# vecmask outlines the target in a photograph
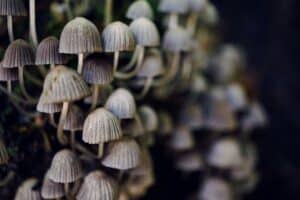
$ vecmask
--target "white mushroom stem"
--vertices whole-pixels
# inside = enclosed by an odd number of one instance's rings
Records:
[[[104,151],[104,143],[99,143],[98,146],[98,158],[102,158]]]
[[[19,66],[18,69],[18,73],[20,86],[22,94],[29,100],[33,100],[34,98],[30,96],[26,89],[25,85],[24,76],[24,66]]]
[[[133,77],[137,74],[141,67],[143,63],[145,52],[145,47],[140,45],[137,45],[136,49],[137,49],[138,58],[137,59],[137,63],[134,70],[130,72],[126,73],[124,73],[116,71],[115,73],[115,77],[119,79],[129,79]]]
[[[122,68],[122,71],[127,72],[125,71],[129,71],[136,63],[138,58],[138,46],[136,46],[135,50],[132,56],[130,61],[126,66]]]
[[[77,70],[79,74],[82,74],[83,67],[84,55],[83,53],[79,53],[78,56],[78,65]]]
[[[152,77],[148,77],[146,80],[146,81],[144,85],[144,87],[141,93],[137,95],[136,94],[136,99],[140,100],[144,98],[150,90],[153,82],[153,78]]]
[[[114,75],[116,72],[118,67],[119,61],[120,52],[119,51],[115,51],[117,52],[114,52],[114,56],[113,69]]]
[[[113,9],[113,0],[105,0],[105,25],[107,25],[112,21]]]
[[[10,15],[8,15],[7,18],[7,26],[9,38],[10,42],[13,42],[14,41],[14,37],[13,24],[13,17]]]
[[[171,13],[169,17],[169,22],[168,26],[169,30],[170,28],[174,28],[178,26],[178,14],[174,13]]]
[[[65,143],[66,145],[68,141],[66,137],[63,133],[63,129],[66,119],[69,107],[69,102],[65,102],[64,101],[63,106],[61,113],[59,122],[57,130],[57,138],[60,143],[64,145]]]
[[[69,183],[64,183],[64,187],[66,198],[69,200],[71,199],[70,196],[69,192],[70,188],[69,187]]]
[[[35,6],[36,8],[35,0],[30,0],[29,2],[30,6],[29,4],[30,10],[30,17],[29,15],[30,21],[30,33],[31,39],[35,47],[36,46],[38,45],[38,40],[36,28],[36,17]]]
[[[97,107],[99,97],[100,93],[100,85],[94,85],[93,87],[92,102],[90,110],[92,111],[93,110]]]
[[[11,95],[12,91],[12,84],[11,80],[8,80],[7,82],[7,86],[8,94]]]

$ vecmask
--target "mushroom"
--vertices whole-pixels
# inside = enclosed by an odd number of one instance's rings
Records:
[[[204,121],[203,112],[201,107],[202,106],[197,103],[193,102],[190,101],[185,104],[180,112],[179,118],[179,122],[182,124],[186,125],[188,127],[192,130],[197,130],[204,127]]]
[[[244,110],[247,106],[248,103],[245,91],[242,85],[238,83],[232,83],[228,85],[227,85],[225,89],[225,93],[226,97],[228,100],[229,105],[234,112],[236,112]]]
[[[187,0],[188,8],[188,9],[190,12],[190,13],[187,20],[187,28],[192,35],[196,34],[195,33],[196,26],[197,24],[197,20],[199,16],[199,12],[200,14],[205,8],[208,2],[208,0]]]
[[[22,0],[1,0],[0,3],[0,15],[8,16],[7,17],[7,26],[10,42],[13,42],[14,40],[13,21],[13,16],[26,16],[27,14],[24,4]]]
[[[35,47],[38,45],[38,38],[36,28],[36,0],[29,0],[29,4],[30,16],[29,14],[30,23],[29,21],[30,27],[30,36],[33,43]]]
[[[5,53],[2,63],[3,68],[18,68],[19,83],[20,83],[21,90],[24,96],[28,99],[33,99],[28,93],[26,90],[25,86],[24,77],[24,67],[28,65],[34,65],[34,58],[35,60],[34,52],[31,46],[25,41],[21,39],[20,39],[13,41],[6,50]]]
[[[64,184],[65,195],[69,198],[69,184],[75,182],[83,176],[83,174],[80,161],[79,160],[76,155],[71,151],[67,149],[64,149],[56,153],[51,163],[51,165],[47,175],[49,179],[56,183],[59,183]]]
[[[31,178],[26,180],[18,187],[18,189],[16,193],[15,200],[42,200],[40,192],[34,188],[37,186],[38,182],[39,181],[35,178]]]
[[[109,111],[104,108],[98,108],[93,112],[89,114],[84,123],[82,138],[84,142],[91,144],[98,144],[98,157],[101,158],[103,154],[103,151],[104,143],[119,139],[122,137],[122,132],[120,124],[120,122],[116,116],[115,116]]]
[[[145,132],[142,137],[141,140],[142,144],[145,145],[150,145],[154,144],[154,139],[155,141],[154,135],[153,133],[158,130],[159,123],[158,118],[158,116],[155,110],[149,106],[145,105],[141,105],[143,106],[139,107],[138,112],[141,118],[141,121]]]
[[[153,11],[149,3],[145,0],[137,0],[131,4],[127,11],[126,16],[129,19],[133,20],[144,17],[145,18],[152,19],[153,17]]]
[[[36,108],[38,112],[49,114],[50,118],[50,123],[54,126],[56,127],[57,125],[55,121],[54,114],[57,113],[61,112],[62,108],[62,104],[60,103],[52,103],[48,104],[42,103],[42,98],[43,100],[42,96],[41,99],[40,97],[37,105],[37,108]]]
[[[119,61],[119,58],[120,52],[125,51],[133,51],[135,46],[135,42],[133,33],[131,31],[127,25],[121,22],[117,21],[117,22],[110,23],[110,24],[106,26],[102,33],[102,37],[104,49],[104,51],[110,53],[114,53],[114,65],[113,63],[114,75],[117,70]]]
[[[44,178],[42,186],[41,193],[42,198],[47,199],[59,199],[65,196],[65,194],[64,185],[60,183],[53,182],[48,176],[49,173],[48,170]]]
[[[159,132],[158,133],[162,135],[170,135],[173,129],[174,124],[171,114],[166,111],[160,111],[158,115],[159,119],[159,129],[158,127]]]
[[[183,154],[178,157],[176,161],[176,168],[184,172],[190,173],[202,170],[203,168],[204,170],[204,163],[200,153],[196,151],[192,151]]]
[[[174,129],[174,131],[170,138],[169,139],[169,143],[168,141],[169,146],[172,150],[182,152],[182,151],[191,150],[195,145],[195,140],[190,129],[187,127],[183,125],[177,125]]]
[[[97,105],[100,93],[102,87],[109,84],[113,81],[114,76],[113,75],[113,68],[112,64],[108,61],[107,57],[102,56],[98,54],[94,54],[88,57],[87,57],[85,61],[84,62],[83,73],[82,75],[86,82],[91,84],[93,85],[93,89],[92,100],[91,110],[95,109]]]
[[[12,81],[17,81],[18,79],[18,69],[13,68],[11,69],[12,68],[7,69],[9,68],[4,68],[2,65],[2,63],[0,63],[0,82],[5,81],[7,82],[7,90],[10,95],[12,92]]]
[[[57,130],[57,137],[60,143],[64,144],[68,142],[63,134],[63,129],[68,111],[70,102],[74,102],[83,98],[90,95],[90,89],[80,75],[73,70],[68,68],[64,66],[57,66],[56,68],[52,69],[48,75],[47,75],[45,80],[42,94],[40,98],[41,103],[44,104],[62,103],[63,105]]]
[[[102,51],[102,47],[101,43],[99,30],[97,28],[93,23],[86,19],[82,17],[77,17],[69,22],[64,28],[61,34],[60,39],[59,52],[67,54],[78,54],[78,63],[77,70],[80,75],[82,72],[84,58],[84,54],[98,52]]]
[[[5,164],[8,162],[9,158],[9,156],[5,145],[2,139],[0,137],[0,165]]]
[[[219,178],[209,177],[205,179],[197,195],[198,200],[199,199],[208,200],[206,199],[223,200],[230,200],[234,199],[233,196],[234,195],[231,186],[227,182]]]
[[[101,171],[97,170],[90,173],[84,178],[84,181],[76,197],[77,200],[113,200],[117,199],[118,195],[118,188],[116,182]]]

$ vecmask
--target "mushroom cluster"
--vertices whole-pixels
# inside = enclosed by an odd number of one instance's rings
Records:
[[[237,198],[253,189],[258,177],[256,170],[256,149],[250,138],[251,133],[267,124],[267,118],[262,107],[242,78],[246,75],[246,60],[242,50],[232,45],[222,44],[218,41],[217,32],[219,17],[216,8],[209,0],[161,0],[157,9],[166,16],[161,20],[156,19],[153,6],[146,0],[134,0],[123,15],[132,21],[128,25],[122,21],[114,21],[113,0],[105,0],[103,31],[100,30],[101,25],[84,17],[93,10],[91,0],[77,7],[68,1],[61,3],[53,2],[51,6],[58,21],[62,20],[65,25],[59,32],[59,37],[49,36],[38,42],[36,22],[35,0],[29,0],[30,32],[30,40],[14,39],[12,16],[22,16],[28,14],[22,0],[0,0],[0,14],[7,16],[7,25],[10,41],[0,64],[0,81],[7,82],[7,88],[0,86],[1,91],[7,94],[12,104],[26,119],[29,128],[34,126],[41,135],[39,143],[45,156],[42,163],[32,165],[31,177],[24,177],[15,194],[15,199],[33,200],[46,199],[108,200],[139,199],[146,195],[149,188],[155,185],[155,172],[151,149],[158,139],[161,148],[173,161],[176,169],[185,174],[203,171],[204,180],[199,190],[192,194],[191,199],[220,200]],[[5,134],[0,140],[0,165],[7,165],[14,160],[8,152]],[[12,181],[15,172],[7,170],[6,182]],[[19,81],[19,87],[12,85],[13,81]],[[60,18],[59,12],[65,13],[67,17]]]

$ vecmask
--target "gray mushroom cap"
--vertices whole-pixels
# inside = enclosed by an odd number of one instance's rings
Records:
[[[194,12],[199,12],[203,10],[207,4],[208,1],[206,0],[187,0],[188,4],[189,11],[190,10]]]
[[[135,19],[143,17],[151,19],[153,18],[153,11],[151,7],[147,1],[145,0],[138,0],[134,2],[130,5],[130,6],[127,11],[126,17],[130,19],[135,20]]]
[[[60,112],[62,109],[62,104],[60,103],[52,103],[48,104],[42,103],[41,99],[43,99],[43,97],[40,97],[40,98],[37,105],[37,111],[43,113],[52,114]]]
[[[27,12],[25,8],[24,4],[22,0],[1,0],[0,3],[0,15],[11,16],[26,16],[27,14]]]
[[[159,125],[158,118],[157,114],[155,110],[149,106],[143,105],[145,106],[141,106],[138,110],[144,127],[147,133],[148,132],[152,132],[156,131]]]
[[[147,54],[140,69],[137,74],[137,77],[145,77],[143,78],[153,77],[153,78],[164,74],[165,73],[165,69],[164,69],[162,57],[160,52],[158,51],[153,52],[155,53],[150,53],[148,56]]]
[[[44,178],[41,191],[41,194],[44,199],[53,199],[61,198],[66,195],[65,194],[65,193],[63,184],[59,183],[56,183],[49,179],[48,174],[48,172],[47,172]]]
[[[181,27],[175,27],[171,28],[165,33],[163,41],[163,48],[168,51],[173,52],[185,52],[190,50],[192,45],[191,44],[191,37],[188,31]]]
[[[172,134],[169,142],[169,146],[174,150],[179,151],[183,151],[188,150],[193,148],[195,144],[194,138],[189,128],[185,126],[181,125],[175,127],[173,134]]]
[[[167,13],[173,13],[184,14],[188,12],[188,5],[187,0],[161,0],[159,7],[159,11]]]
[[[15,200],[42,200],[40,192],[38,190],[34,190],[34,187],[38,184],[38,180],[35,178],[30,178],[23,182],[19,187],[16,193]]]
[[[18,69],[14,68],[6,68],[2,67],[2,65],[0,62],[0,81],[17,81],[18,79]]]

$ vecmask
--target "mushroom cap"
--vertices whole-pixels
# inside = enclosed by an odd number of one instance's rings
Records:
[[[65,193],[63,184],[54,182],[48,178],[48,171],[46,175],[44,178],[41,191],[41,194],[44,199],[55,199],[62,198],[64,195],[65,197]]]
[[[228,101],[228,102],[230,106],[233,111],[239,111],[245,108],[246,108],[247,104],[248,104],[246,95],[244,89],[241,84],[236,83],[232,83],[226,87],[226,91],[225,91]]]
[[[9,158],[9,156],[5,145],[2,139],[0,137],[0,165],[5,164],[8,162]]]
[[[14,41],[8,46],[8,47],[5,52],[5,54],[2,62],[2,66],[5,68],[14,68],[22,66],[30,65],[34,65],[35,63],[35,56],[33,48],[24,40],[22,39],[18,39]]]
[[[135,140],[124,138],[126,139],[119,140],[109,143],[108,150],[107,154],[103,157],[102,162],[103,165],[107,167],[121,170],[125,170],[132,169],[138,166],[140,162],[141,158],[141,151],[139,146]]]
[[[26,16],[27,14],[27,12],[25,8],[24,4],[22,0],[1,0],[0,3],[0,15],[11,16]]]
[[[242,120],[242,129],[247,132],[248,130],[248,132],[256,128],[261,128],[267,125],[268,121],[268,118],[266,113],[263,107],[257,102],[253,102],[249,107],[249,111],[247,115]]]
[[[68,110],[68,111],[65,123],[63,129],[69,131],[78,131],[83,129],[83,125],[85,117],[85,116],[82,110],[77,106],[73,104],[73,106],[72,104]]]
[[[0,81],[17,81],[18,79],[18,69],[14,68],[6,68],[2,67],[2,65],[0,62]]]
[[[130,25],[129,27],[133,34],[136,42],[139,45],[147,47],[152,47],[159,46],[160,42],[160,37],[159,32],[156,26],[152,21],[147,18],[142,17],[142,18],[135,19]]]
[[[126,15],[127,18],[134,20],[138,18],[144,17],[147,18],[152,19],[153,17],[153,11],[149,3],[145,0],[138,0],[134,2],[133,2],[128,9]]]
[[[53,103],[58,103],[74,101],[79,100],[90,95],[91,93],[90,89],[86,83],[80,75],[75,71],[66,67],[61,65],[54,68],[50,72],[46,77],[44,84],[41,102],[46,104]]]
[[[50,36],[41,41],[37,48],[36,53],[36,62],[35,60],[36,65],[56,64],[57,65],[62,64],[66,64],[67,62],[67,56],[63,54],[59,53],[59,41],[56,37]]]
[[[30,178],[25,181],[19,186],[14,199],[17,200],[42,200],[40,192],[38,190],[34,190],[34,187],[38,184],[38,180],[35,178]]]
[[[189,152],[182,155],[177,159],[176,164],[176,168],[185,172],[192,172],[202,170],[204,167],[204,163],[201,156],[198,152]]]
[[[56,153],[52,161],[51,166],[48,172],[48,178],[57,183],[70,183],[74,182],[82,177],[83,173],[82,172],[81,164],[79,160],[73,152],[67,149],[65,149]]]
[[[130,170],[129,172],[129,176],[132,178],[137,177],[146,176],[154,173],[153,162],[151,155],[148,149],[147,148],[143,148],[141,151],[141,161],[139,165],[135,168]]]
[[[99,85],[110,84],[113,80],[114,79],[113,72],[113,66],[112,64],[107,57],[104,57],[98,54],[94,54],[92,55],[87,57],[84,62],[83,67],[83,71],[82,75],[86,82],[90,83],[91,84],[95,84]]]
[[[214,25],[218,24],[220,17],[217,8],[216,9],[215,5],[208,1],[204,7],[203,11],[202,11],[200,16],[201,22],[202,20],[204,24],[213,25]]]
[[[131,31],[127,25],[121,22],[117,21],[112,23],[105,27],[102,34],[102,38],[105,52],[129,51],[133,51],[135,47],[135,42],[133,33]]]
[[[153,132],[157,130],[159,125],[158,118],[156,111],[152,108],[148,106],[144,105],[139,108],[139,111],[138,109],[141,119],[142,123],[146,132]]]
[[[150,53],[150,54],[146,56],[140,69],[138,72],[137,77],[147,77],[145,78],[151,77],[153,78],[164,74],[165,70],[163,66],[163,63],[161,53],[158,51],[153,52],[155,53]]]
[[[187,0],[188,4],[189,11],[190,10],[194,12],[199,12],[203,10],[207,4],[207,0]]]
[[[189,128],[185,126],[181,125],[178,125],[175,129],[169,141],[169,146],[174,150],[179,151],[183,151],[192,149],[195,145],[194,137],[193,136]]]
[[[181,123],[193,130],[202,128],[204,125],[203,112],[201,107],[198,103],[194,103],[190,102],[185,105],[182,110],[181,110],[179,119],[180,123]]]
[[[99,52],[103,49],[102,48],[100,37],[101,37],[99,31],[95,25],[90,21],[82,17],[76,17],[76,18],[67,23],[64,28],[61,34],[60,38],[59,51],[60,53],[71,54],[88,53]]]
[[[160,111],[158,117],[159,115],[159,133],[163,135],[167,135],[171,134],[172,130],[173,130],[174,124],[172,117],[169,113],[165,111]]]
[[[231,188],[229,184],[223,180],[218,178],[207,178],[204,182],[198,194],[198,198],[201,199],[205,200],[209,199],[220,200],[229,200],[233,199],[233,196]]]
[[[136,112],[136,104],[135,100],[133,96],[129,90],[123,88],[119,88],[112,93],[107,100],[105,106],[105,108],[111,112],[120,119],[132,119],[134,116]]]
[[[172,27],[174,28],[170,28],[165,34],[163,40],[163,48],[168,51],[173,52],[185,52],[190,50],[191,48],[191,37],[188,31],[184,29],[181,27]]]
[[[103,143],[119,139],[122,137],[122,132],[120,122],[118,118],[113,114],[109,111],[104,108],[99,108],[90,114],[89,114],[84,123],[82,138],[84,142],[91,144],[96,144]]]
[[[45,104],[41,102],[42,97],[41,97],[38,102],[37,107],[37,111],[43,113],[52,114],[60,112],[62,109],[62,104],[58,103],[55,103]]]
[[[187,0],[161,0],[159,7],[159,11],[166,13],[173,13],[180,14],[184,14],[188,12],[188,5]]]
[[[98,170],[90,173],[86,176],[82,185],[76,197],[77,200],[116,200],[118,196],[118,188],[116,182],[111,178],[106,175],[102,172]]]

